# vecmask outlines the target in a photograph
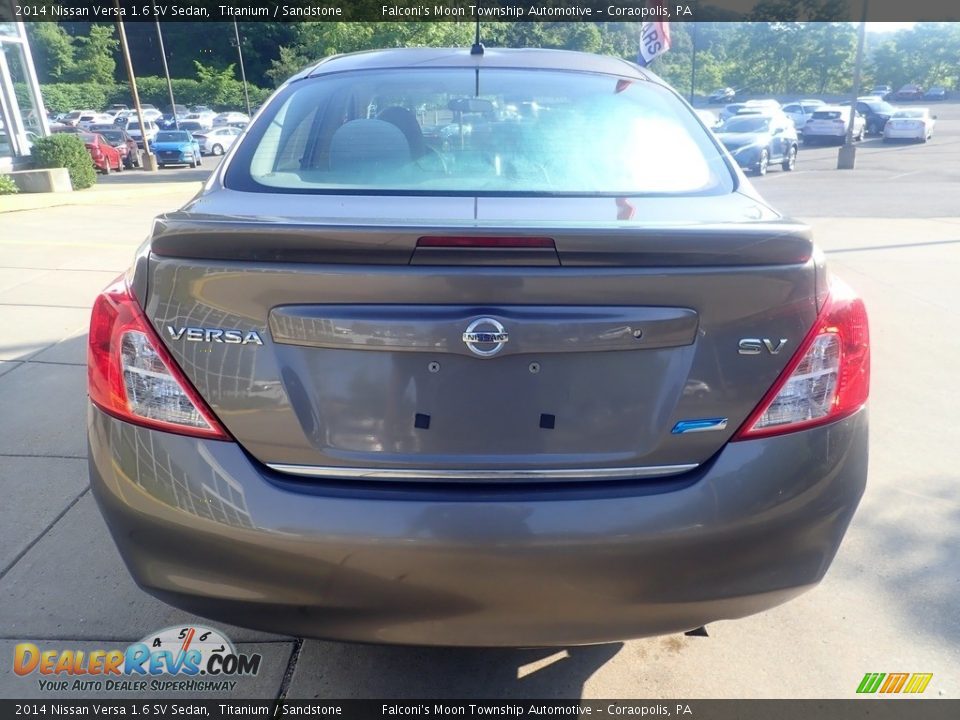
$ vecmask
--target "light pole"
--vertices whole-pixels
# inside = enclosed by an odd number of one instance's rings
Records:
[[[170,107],[174,120],[175,129],[179,131],[179,121],[177,114],[173,91],[171,78],[169,72],[165,51],[159,17],[154,9],[155,15],[155,20],[160,52],[165,76],[167,84],[170,103]]]
[[[853,143],[854,123],[857,111],[856,107],[860,89],[863,55],[865,39],[865,29],[869,0],[863,0],[861,21],[859,27],[857,49],[855,63],[851,103],[844,143],[838,153],[837,169],[855,169],[856,148]]]
[[[129,80],[132,97],[137,114],[140,127],[144,150],[143,167],[145,171],[157,171],[156,157],[151,153],[137,87],[133,67],[121,14],[119,0],[115,0],[115,5],[117,9],[117,23],[122,52]]]
[[[689,101],[692,106],[694,102],[696,71],[697,43],[697,22],[692,23],[691,39],[692,43],[690,92]]]
[[[247,115],[249,116],[251,113],[250,103],[245,72],[241,45],[237,21],[234,20],[235,39],[238,52],[239,62],[244,93]]]

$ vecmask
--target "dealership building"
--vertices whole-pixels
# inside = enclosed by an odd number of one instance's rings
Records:
[[[22,22],[0,21],[0,173],[23,167],[27,163],[32,143],[35,139],[49,134],[47,119],[24,25]],[[0,12],[0,18],[7,14]]]

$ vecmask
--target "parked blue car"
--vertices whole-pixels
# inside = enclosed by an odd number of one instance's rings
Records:
[[[178,164],[185,165],[195,168],[202,164],[202,158],[199,144],[188,131],[162,131],[158,133],[152,145],[159,167]]]

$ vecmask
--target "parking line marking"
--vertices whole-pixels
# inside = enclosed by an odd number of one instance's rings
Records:
[[[922,170],[917,170],[903,173],[893,176],[886,178],[889,180],[893,180],[905,177],[916,174],[922,172]]]

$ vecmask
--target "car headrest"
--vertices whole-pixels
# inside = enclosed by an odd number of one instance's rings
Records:
[[[388,122],[376,119],[359,119],[349,121],[337,129],[331,137],[329,155],[329,168],[335,171],[350,171],[360,169],[382,168],[391,169],[399,167],[411,160],[411,151],[406,138],[399,128]]]
[[[414,157],[421,157],[426,150],[426,145],[419,122],[412,111],[402,106],[391,106],[386,108],[378,114],[378,119],[388,122],[397,127],[404,135]]]

